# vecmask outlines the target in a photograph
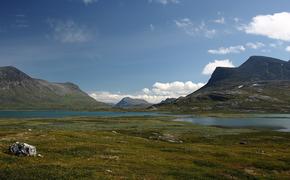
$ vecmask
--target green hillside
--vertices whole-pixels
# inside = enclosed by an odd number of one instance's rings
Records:
[[[53,83],[43,80],[35,79],[22,72],[14,67],[0,67],[0,110],[23,109],[50,109],[77,110],[95,110],[109,107],[107,105],[97,101],[92,98],[80,89],[77,85],[70,83]]]

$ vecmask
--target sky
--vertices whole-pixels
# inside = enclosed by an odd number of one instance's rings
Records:
[[[0,66],[14,66],[33,77],[55,82],[72,82],[78,85],[83,90],[99,101],[115,103],[124,97],[142,98],[152,103],[157,103],[167,98],[184,96],[193,92],[205,84],[217,66],[236,67],[240,65],[253,55],[269,56],[288,61],[290,53],[290,1],[284,0],[221,0],[217,1],[209,0],[48,0],[1,0],[0,13]]]

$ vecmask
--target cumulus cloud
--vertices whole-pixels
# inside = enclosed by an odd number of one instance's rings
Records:
[[[245,45],[248,47],[252,49],[259,49],[266,46],[264,45],[266,44],[259,42],[254,42],[256,43],[250,42],[249,42]]]
[[[208,53],[212,54],[216,54],[223,55],[233,53],[238,53],[242,52],[246,50],[244,46],[240,45],[236,46],[224,47],[220,47],[219,49],[212,49],[208,50]]]
[[[242,28],[246,33],[251,34],[266,36],[266,37],[274,39],[286,41],[290,41],[290,13],[288,12],[280,12],[282,13],[277,13],[270,15],[259,15],[255,17],[253,17],[251,22],[247,25],[246,25]]]
[[[87,42],[91,40],[91,34],[87,27],[78,24],[72,20],[64,21],[56,20],[52,19],[48,19],[48,23],[53,32],[53,35],[52,35],[55,40],[65,43],[76,43]]]
[[[151,103],[158,103],[167,98],[177,98],[183,96],[185,96],[197,90],[206,84],[202,83],[194,83],[190,81],[185,82],[175,81],[177,82],[163,83],[157,82],[150,88],[144,88],[142,91],[131,94],[114,93],[108,92],[96,92],[90,93],[90,96],[99,101],[109,103],[115,103],[119,102],[122,98],[127,97],[135,98],[139,99],[143,99]]]
[[[173,4],[177,4],[181,2],[178,0],[148,0],[149,3],[156,2],[154,3],[159,3],[164,5],[171,4],[169,3]]]
[[[187,34],[191,36],[195,36],[199,34],[203,34],[205,37],[210,38],[214,36],[217,32],[215,29],[209,29],[204,22],[200,23],[199,25],[195,25],[189,18],[182,18],[184,19],[176,20],[174,21],[176,26],[181,29]]]
[[[161,95],[171,97],[177,97],[186,95],[195,91],[204,85],[203,83],[198,83],[196,84],[190,81],[184,82],[174,81],[176,82],[167,83],[163,83],[157,82],[154,84],[152,89],[147,94]]]
[[[285,50],[288,52],[290,52],[290,46],[287,46]]]
[[[214,60],[214,62],[209,62],[204,68],[202,72],[202,74],[207,75],[211,75],[217,67],[235,67],[232,62],[233,61],[228,60],[230,59],[226,59],[224,60]]]

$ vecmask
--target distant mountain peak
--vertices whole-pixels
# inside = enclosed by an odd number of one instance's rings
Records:
[[[233,68],[217,67],[206,86],[204,88],[209,86],[213,86],[225,84],[232,84],[244,82],[262,81],[269,80],[290,80],[290,64],[289,62],[274,58],[263,56],[252,56],[239,67]]]
[[[136,99],[128,97],[124,97],[126,98],[123,98],[120,102],[115,105],[115,107],[120,108],[146,108],[153,104],[151,104],[146,101],[142,99]]]
[[[172,103],[178,99],[174,98],[168,98],[166,99],[161,101],[159,104],[168,104]]]
[[[129,97],[126,97],[121,100],[126,101],[132,101],[130,100],[135,101],[136,101],[148,103],[148,102],[142,99],[133,98]]]
[[[264,56],[251,56],[249,59],[240,66],[241,68],[245,67],[254,66],[258,66],[258,65],[262,66],[266,64],[285,64],[288,62],[286,61],[285,61],[275,58]]]
[[[32,78],[23,72],[16,68],[12,66],[3,66],[5,67],[0,67],[0,80],[13,81],[14,81],[31,80]]]
[[[126,97],[121,100],[133,100],[133,98],[127,97]]]

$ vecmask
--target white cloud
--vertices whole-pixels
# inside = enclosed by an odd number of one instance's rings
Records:
[[[214,62],[209,62],[204,68],[202,72],[202,74],[207,75],[211,75],[217,67],[235,67],[232,62],[233,61],[228,60],[230,59],[226,59],[224,60],[214,60]]]
[[[171,4],[169,3],[173,4],[177,4],[181,2],[178,0],[148,0],[149,3],[156,2],[154,3],[159,3],[164,5]]]
[[[149,94],[160,95],[172,97],[177,97],[186,95],[195,91],[204,85],[203,83],[198,83],[196,84],[190,81],[185,82],[175,81],[176,82],[167,83],[163,83],[157,82],[154,84],[152,89],[151,89]]]
[[[196,25],[188,18],[182,18],[184,19],[176,20],[174,21],[176,26],[181,29],[187,34],[191,36],[195,36],[199,34],[203,34],[205,37],[210,38],[214,36],[217,32],[215,29],[208,29],[205,23],[203,22],[198,25]]]
[[[285,50],[288,52],[290,52],[290,46],[287,46]]]
[[[246,50],[244,46],[240,45],[236,46],[232,46],[225,48],[227,47],[221,47],[218,49],[214,49],[208,50],[208,53],[213,54],[218,54],[223,55],[233,53],[238,53],[242,52]]]
[[[245,32],[249,34],[253,34],[265,36],[269,38],[286,41],[290,41],[290,13],[288,12],[282,12],[280,13],[276,13],[272,15],[259,15],[253,18],[251,22],[247,25],[242,28]]]
[[[190,81],[186,82],[181,82],[177,81],[175,82],[168,83],[164,83],[156,82],[150,89],[145,87],[142,91],[132,94],[113,93],[109,92],[94,92],[90,94],[90,96],[99,101],[109,103],[115,103],[119,102],[122,98],[127,97],[135,98],[139,99],[143,99],[151,103],[158,103],[167,98],[177,98],[181,96],[185,96],[197,90],[206,84],[202,83],[194,83]]]
[[[218,19],[216,19],[212,22],[214,22],[218,24],[225,24],[225,19],[226,18],[222,17]]]
[[[88,5],[94,3],[99,1],[97,0],[82,0],[85,5]]]
[[[91,34],[87,27],[80,25],[75,22],[71,20],[65,21],[56,20],[52,19],[50,19],[49,18],[48,23],[51,28],[53,32],[53,38],[58,41],[65,43],[76,43],[87,42],[91,40],[92,39]]]
[[[252,49],[259,49],[266,46],[264,45],[266,44],[259,42],[254,42],[256,43],[250,42],[249,42],[245,45],[248,47]]]

